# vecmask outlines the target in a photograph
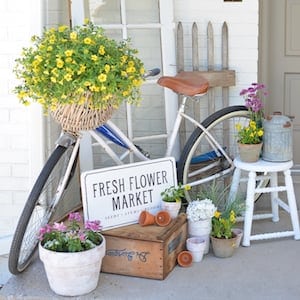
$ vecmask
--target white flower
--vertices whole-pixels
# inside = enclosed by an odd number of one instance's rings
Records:
[[[202,200],[198,199],[189,203],[188,207],[187,208],[187,218],[192,221],[194,222],[205,219],[212,218],[217,208],[212,202],[210,199],[206,199]]]

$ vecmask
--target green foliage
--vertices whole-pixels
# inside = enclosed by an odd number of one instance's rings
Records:
[[[188,185],[183,186],[180,182],[177,187],[173,186],[170,187],[161,192],[162,200],[166,202],[180,202],[183,197],[184,199],[185,195],[185,191],[191,190],[189,189],[192,188]]]
[[[46,249],[58,252],[78,252],[88,250],[100,245],[102,241],[102,237],[100,233],[101,226],[100,225],[100,221],[86,221],[84,225],[84,229],[81,229],[80,223],[81,221],[81,217],[79,213],[75,212],[70,214],[67,225],[62,222],[51,225],[48,224],[41,228],[39,234],[39,239],[41,242],[42,246]]]
[[[23,49],[21,57],[17,59],[14,71],[17,77],[22,82],[14,90],[23,104],[27,105],[34,101],[42,105],[44,111],[55,110],[58,105],[71,104],[86,105],[93,109],[105,109],[110,105],[117,108],[125,98],[130,103],[137,104],[140,100],[140,87],[143,81],[144,67],[142,62],[137,56],[137,50],[130,47],[129,41],[118,42],[105,36],[103,29],[88,21],[82,26],[77,26],[72,29],[66,26],[44,30],[41,37],[32,36],[32,46]]]

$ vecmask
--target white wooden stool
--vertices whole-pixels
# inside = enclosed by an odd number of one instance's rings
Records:
[[[296,202],[290,168],[293,166],[293,161],[283,162],[271,162],[260,160],[254,163],[250,163],[242,162],[238,157],[234,161],[235,169],[229,196],[229,199],[233,199],[237,193],[240,181],[246,178],[241,178],[241,171],[248,171],[247,184],[247,190],[245,214],[244,219],[244,234],[242,244],[244,246],[250,246],[250,240],[259,240],[277,238],[292,236],[297,240],[300,239],[300,233],[298,215]],[[279,221],[279,206],[281,207],[290,214],[293,231],[287,231],[267,233],[251,235],[252,220],[271,218],[273,222]],[[255,193],[271,193],[271,205],[272,213],[254,215],[254,211]],[[270,179],[270,187],[256,187],[256,181],[262,179],[262,177]],[[285,186],[278,186],[278,172],[283,172],[285,180]],[[286,191],[287,195],[288,204],[283,201],[278,197],[278,192]],[[261,172],[266,175],[260,176],[256,174]]]

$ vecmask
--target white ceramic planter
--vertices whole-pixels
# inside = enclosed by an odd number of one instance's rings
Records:
[[[188,219],[188,233],[189,237],[197,237],[205,239],[206,244],[205,245],[204,255],[205,253],[206,255],[209,251],[210,239],[210,235],[212,227],[211,222],[211,218],[207,219],[201,220],[194,222]]]
[[[162,210],[168,211],[172,219],[173,219],[177,217],[181,207],[181,202],[168,202],[162,201]]]
[[[203,256],[205,249],[206,243],[205,239],[196,237],[192,237],[187,239],[186,244],[187,250],[189,250],[192,254],[193,258],[193,262],[198,262],[202,261]]]
[[[57,294],[65,296],[77,296],[89,293],[97,287],[101,268],[102,260],[105,254],[106,246],[105,238],[103,236],[103,242],[98,246],[92,249],[85,251],[72,253],[58,252],[48,250],[44,248],[39,243],[39,256],[44,265],[50,288]]]

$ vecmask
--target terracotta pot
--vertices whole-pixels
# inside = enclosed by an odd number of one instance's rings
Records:
[[[212,246],[213,252],[216,257],[224,258],[231,257],[233,254],[236,248],[237,240],[238,237],[234,235],[235,236],[229,239],[221,238],[216,238],[212,236],[211,237]]]
[[[139,219],[139,221],[138,219],[140,225],[143,226],[151,225],[155,224],[155,216],[153,215],[147,211],[142,211],[140,214]]]
[[[156,224],[163,227],[169,225],[172,219],[170,215],[167,211],[160,211],[156,214],[155,219]]]
[[[189,251],[182,251],[178,254],[177,259],[177,261],[180,266],[183,267],[187,267],[191,266],[192,262],[193,262],[193,258],[191,252]]]
[[[262,148],[263,143],[257,144],[244,144],[238,143],[239,151],[239,153],[241,161],[250,163],[255,162],[259,160]]]

